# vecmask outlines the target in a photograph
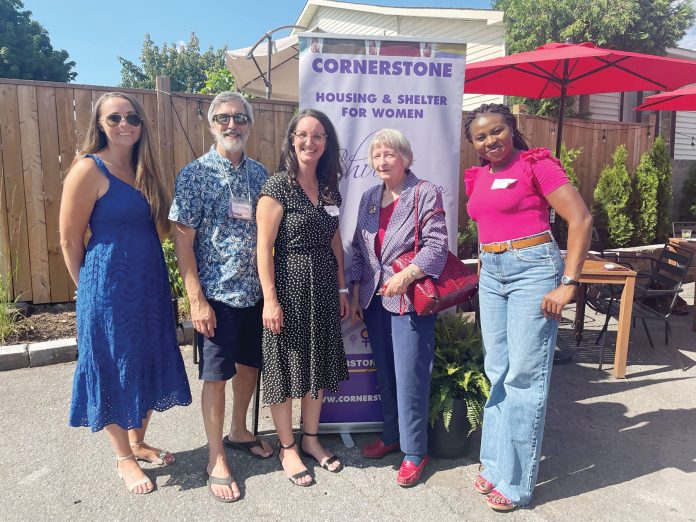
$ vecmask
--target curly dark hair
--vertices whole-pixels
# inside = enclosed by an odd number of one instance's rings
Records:
[[[506,124],[512,129],[513,139],[513,145],[516,150],[528,150],[529,146],[526,138],[519,130],[517,126],[517,120],[511,111],[509,107],[503,104],[483,104],[467,114],[464,126],[464,130],[466,138],[470,143],[474,143],[471,133],[471,125],[477,118],[486,113],[498,114],[502,116]],[[481,164],[484,165],[489,162],[481,158]]]
[[[318,120],[324,128],[326,135],[325,150],[317,165],[317,176],[320,194],[329,201],[333,201],[338,191],[338,183],[343,171],[340,159],[340,148],[337,135],[334,127],[327,115],[320,111],[312,109],[304,109],[294,116],[288,127],[281,151],[278,170],[287,173],[292,184],[297,186],[297,177],[299,166],[293,142],[294,133],[299,121],[306,117],[312,117]]]

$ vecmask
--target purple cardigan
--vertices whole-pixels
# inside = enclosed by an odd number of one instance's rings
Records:
[[[360,283],[359,300],[361,308],[366,309],[380,286],[394,274],[392,264],[401,254],[413,250],[415,229],[414,200],[416,186],[420,180],[409,170],[406,175],[401,195],[395,207],[384,237],[381,259],[377,257],[375,250],[375,238],[378,232],[383,184],[368,189],[363,195],[359,207],[357,224],[352,243],[352,262],[350,279],[352,283]],[[421,230],[419,251],[413,261],[424,273],[432,277],[438,277],[444,268],[448,253],[447,231],[444,212],[436,212],[429,218]],[[434,209],[443,209],[442,197],[439,190],[432,183],[424,182],[419,189],[419,207],[420,221]],[[384,309],[394,313],[400,313],[400,296],[382,298]],[[414,308],[410,300],[406,298],[406,312],[413,312]]]

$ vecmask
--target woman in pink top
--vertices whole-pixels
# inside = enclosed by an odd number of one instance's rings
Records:
[[[465,175],[468,214],[478,225],[481,265],[479,295],[486,373],[491,383],[491,394],[485,408],[480,458],[483,467],[474,484],[476,490],[486,495],[487,504],[496,511],[508,511],[530,502],[537,475],[544,425],[551,369],[559,319],[564,306],[573,298],[590,241],[592,219],[581,197],[571,184],[557,159],[546,149],[529,149],[525,139],[518,129],[515,117],[506,105],[484,104],[467,116],[465,134],[481,158],[481,166],[467,169]],[[553,208],[569,225],[568,249],[565,265],[549,227],[549,207]]]

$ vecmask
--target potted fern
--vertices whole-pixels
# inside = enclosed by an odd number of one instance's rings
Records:
[[[482,425],[483,409],[489,395],[489,383],[484,373],[482,340],[476,325],[461,314],[443,314],[437,320],[435,327],[435,351],[429,407],[429,454],[435,457],[448,458],[462,457],[469,447],[469,436]]]

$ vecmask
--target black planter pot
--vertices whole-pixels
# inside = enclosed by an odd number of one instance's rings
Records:
[[[450,422],[449,431],[445,429],[443,418],[438,419],[433,427],[428,423],[428,450],[430,456],[440,458],[458,458],[466,456],[471,442],[467,434],[470,428],[466,414],[467,410],[465,401],[461,400],[455,400],[452,417]]]

